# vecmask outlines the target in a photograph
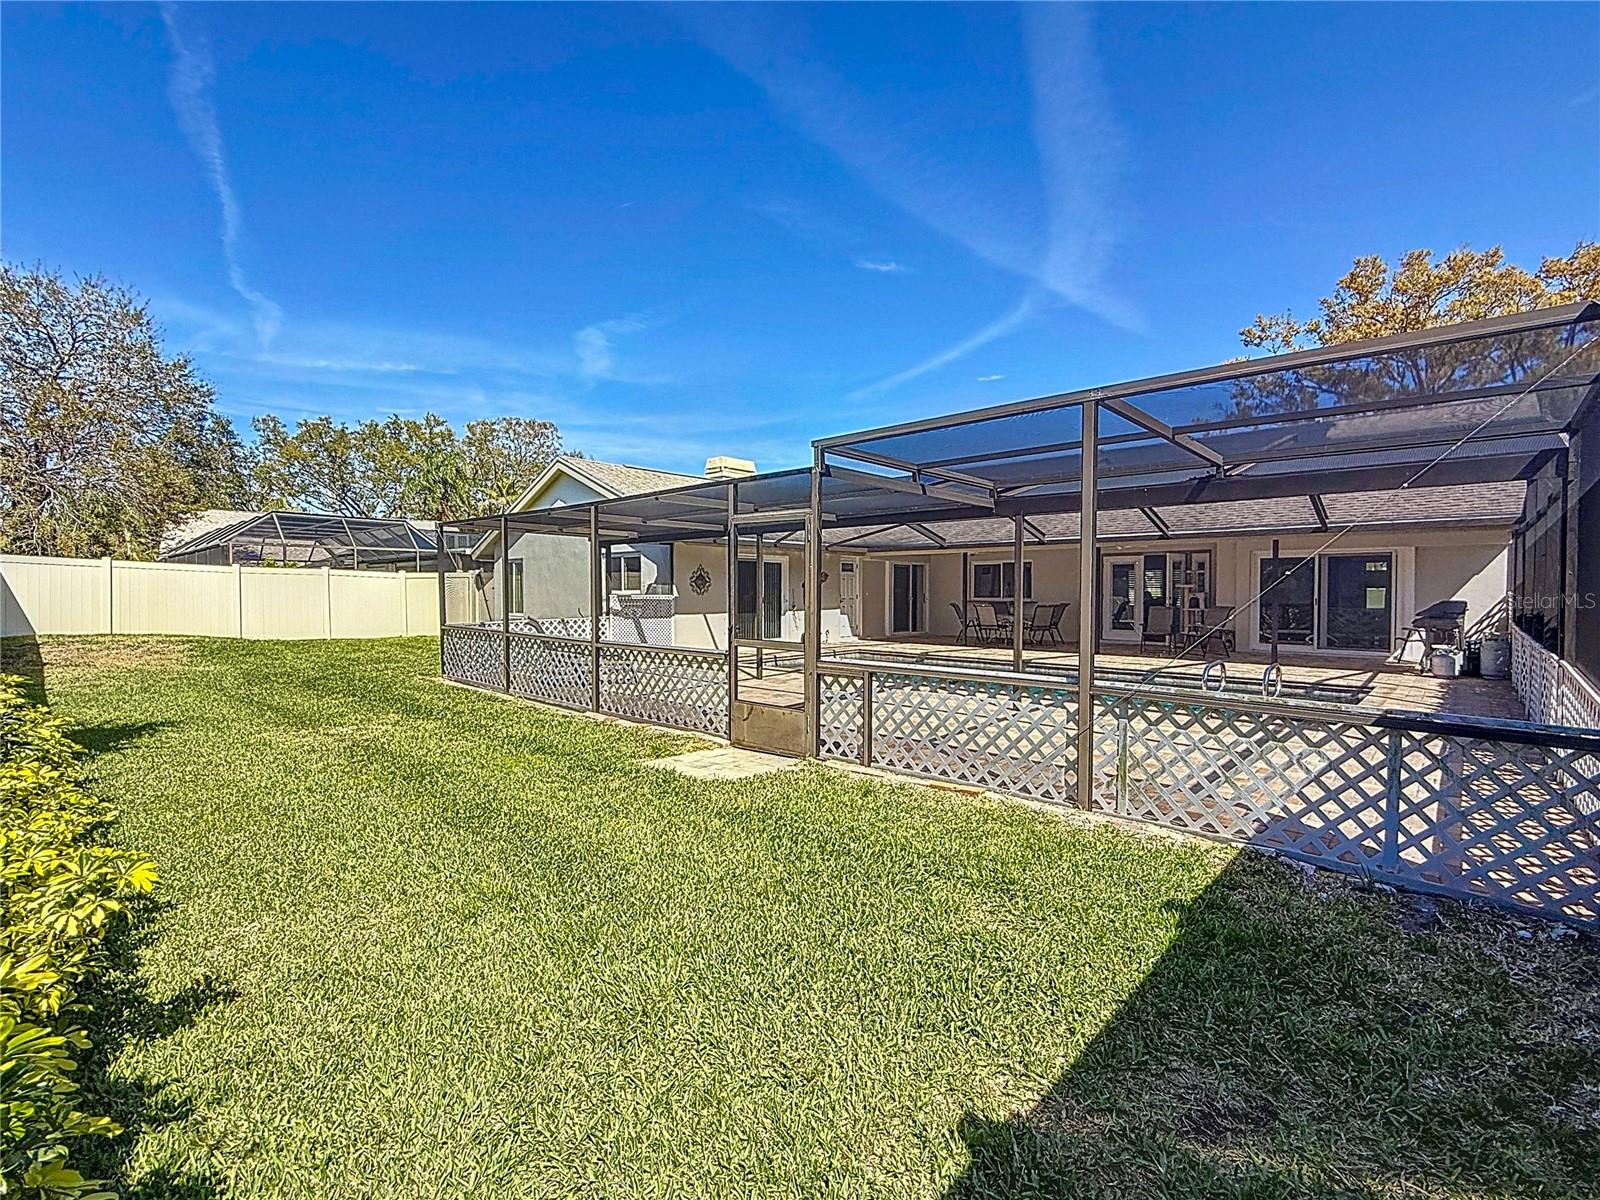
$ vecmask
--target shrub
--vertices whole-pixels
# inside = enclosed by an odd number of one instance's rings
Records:
[[[120,1133],[113,1121],[77,1110],[76,1055],[90,1046],[80,1020],[87,1008],[81,990],[103,964],[103,939],[131,897],[151,891],[158,877],[152,860],[102,844],[100,832],[115,812],[82,788],[74,757],[82,750],[62,733],[62,723],[24,698],[21,678],[0,675],[0,899],[4,920],[0,935],[0,1195],[79,1200],[112,1195],[68,1165],[71,1144],[79,1137]]]

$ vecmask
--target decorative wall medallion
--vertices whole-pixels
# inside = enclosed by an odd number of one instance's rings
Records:
[[[703,564],[698,564],[691,574],[688,581],[691,589],[696,595],[702,596],[706,595],[712,585],[712,578]]]

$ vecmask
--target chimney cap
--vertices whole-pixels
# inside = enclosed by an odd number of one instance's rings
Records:
[[[756,472],[756,465],[752,460],[723,455],[707,458],[704,475],[710,479],[732,479],[753,476]]]

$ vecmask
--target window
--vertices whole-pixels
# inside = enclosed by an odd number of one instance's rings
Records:
[[[1007,600],[1015,598],[1014,575],[1014,562],[1010,561],[975,563],[972,568],[971,598],[979,600]],[[1031,599],[1033,595],[1032,561],[1025,559],[1024,564],[1024,599]]]
[[[507,580],[509,587],[509,611],[515,613],[524,613],[524,581],[526,564],[525,560],[517,558],[506,559],[507,567]]]
[[[613,553],[610,557],[608,584],[610,592],[636,592],[642,590],[642,555],[637,553]]]

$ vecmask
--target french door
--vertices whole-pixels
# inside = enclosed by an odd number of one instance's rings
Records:
[[[1137,642],[1141,640],[1143,628],[1143,605],[1141,591],[1142,556],[1106,556],[1103,560],[1102,601],[1102,639],[1113,642]]]
[[[925,614],[926,600],[926,566],[921,563],[907,563],[895,562],[890,564],[889,612],[889,633],[894,634],[924,633],[926,626]]]
[[[839,608],[843,625],[842,636],[849,638],[861,636],[860,582],[860,559],[842,559],[839,563]]]

